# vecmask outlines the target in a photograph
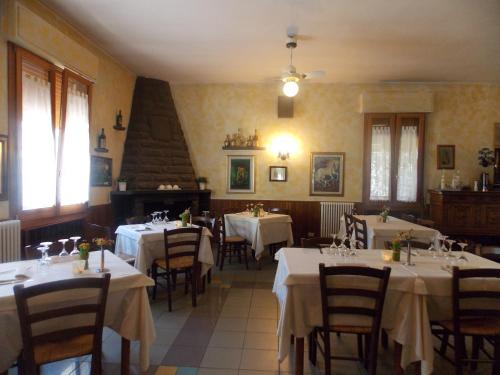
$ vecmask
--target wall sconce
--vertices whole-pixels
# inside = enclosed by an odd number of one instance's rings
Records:
[[[284,161],[290,158],[290,153],[287,151],[279,151],[278,154],[278,158]]]

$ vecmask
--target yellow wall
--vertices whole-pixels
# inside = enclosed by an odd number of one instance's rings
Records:
[[[482,147],[493,147],[493,124],[500,121],[500,85],[451,84],[447,85],[379,85],[315,84],[303,84],[295,102],[295,115],[293,119],[278,119],[276,106],[278,92],[277,84],[206,85],[172,85],[174,98],[188,144],[196,173],[207,177],[215,198],[283,199],[296,200],[325,200],[325,197],[309,197],[310,152],[346,152],[345,195],[341,198],[334,197],[328,198],[333,200],[360,201],[362,196],[363,120],[360,111],[360,93],[386,91],[388,98],[394,98],[393,92],[410,91],[427,100],[430,91],[434,96],[434,111],[427,115],[424,188],[438,186],[441,173],[436,167],[436,144],[456,144],[456,165],[467,185],[482,172],[476,161],[477,150]],[[298,150],[286,163],[278,159],[271,151],[230,152],[234,154],[256,154],[256,193],[251,195],[226,194],[226,156],[230,153],[220,150],[226,133],[235,133],[239,127],[247,134],[258,128],[262,145],[269,146],[278,135],[287,134],[295,138],[298,144]],[[285,183],[268,182],[268,169],[270,165],[288,165],[289,180]],[[452,172],[446,171],[447,180],[451,179]]]
[[[91,133],[91,153],[95,154],[94,150],[97,132],[104,127],[110,153],[99,155],[113,158],[113,177],[116,178],[119,174],[126,132],[119,132],[112,129],[115,119],[115,111],[121,108],[123,116],[123,123],[127,126],[135,80],[135,74],[109,56],[53,12],[37,1],[21,0],[17,3],[21,3],[77,43],[88,50],[98,58],[98,69],[93,92]],[[13,5],[12,0],[1,2],[0,14],[2,15],[1,21],[0,50],[0,134],[8,134],[7,112],[7,34],[9,23],[13,21],[7,18],[7,8]],[[92,187],[90,193],[90,205],[104,204],[109,202],[109,193],[112,188],[100,187]],[[8,202],[0,202],[0,219],[8,217]],[[71,52],[80,57],[79,50]],[[52,43],[48,39],[46,43]]]

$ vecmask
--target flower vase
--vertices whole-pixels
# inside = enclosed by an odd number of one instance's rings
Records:
[[[202,182],[200,182],[199,185],[199,189],[201,190],[205,190],[206,188],[206,183]]]
[[[81,260],[85,260],[85,263],[84,270],[88,270],[89,269],[89,265],[88,261],[89,255],[88,251],[84,250],[80,250],[79,252],[79,256]]]
[[[186,217],[182,217],[181,220],[181,226],[183,227],[187,227],[187,219]]]
[[[400,260],[400,247],[399,245],[397,246],[393,246],[392,260],[396,262],[399,262]]]
[[[407,259],[405,263],[406,266],[414,266],[415,264],[411,262],[411,241],[407,241]]]

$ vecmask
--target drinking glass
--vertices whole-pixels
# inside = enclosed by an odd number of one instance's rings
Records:
[[[40,266],[41,265],[48,265],[49,263],[49,259],[47,255],[48,247],[46,246],[41,246],[37,247],[37,250],[41,252]]]
[[[338,247],[336,243],[337,236],[336,234],[332,234],[332,237],[333,241],[331,245],[330,244],[330,249],[329,251],[330,255],[337,255],[338,251]]]
[[[444,256],[447,251],[446,247],[445,242],[448,237],[448,236],[443,235],[439,235],[438,237],[439,243],[440,241],[440,245],[439,252],[440,252],[439,256]]]
[[[164,217],[163,219],[164,223],[168,223],[169,221],[168,215],[169,211],[170,210],[166,210],[162,211],[164,212]]]
[[[65,248],[65,243],[68,242],[68,239],[62,239],[58,240],[62,245],[62,250],[59,254],[59,256],[65,256],[69,255]]]
[[[50,247],[53,243],[54,242],[45,241],[47,242],[41,242],[40,245],[41,246],[46,248],[45,253],[45,259],[47,262],[47,264],[51,260],[49,255],[47,254]]]
[[[449,257],[453,257],[452,252],[453,245],[456,241],[451,239],[447,239],[446,242],[448,245],[448,251],[447,256]]]
[[[464,254],[465,248],[468,244],[463,242],[459,242],[458,245],[460,246],[461,250],[460,256],[459,256],[458,260],[464,261],[468,262],[468,260],[465,256]]]
[[[77,242],[80,238],[81,240],[81,236],[73,236],[69,238],[74,242],[74,246],[72,252],[71,250],[70,255],[79,255],[79,251],[77,247]]]

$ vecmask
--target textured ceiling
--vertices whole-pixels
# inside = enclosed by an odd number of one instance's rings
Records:
[[[361,83],[388,81],[419,81],[500,82],[500,0],[372,0],[368,1],[336,0],[79,0],[42,0],[52,9],[69,18],[70,22],[137,74],[178,83],[212,83],[265,82],[278,75],[288,65],[288,53],[284,45],[288,26],[294,25],[303,36],[294,55],[294,63],[299,71],[323,69],[328,73],[316,82],[338,82]]]

